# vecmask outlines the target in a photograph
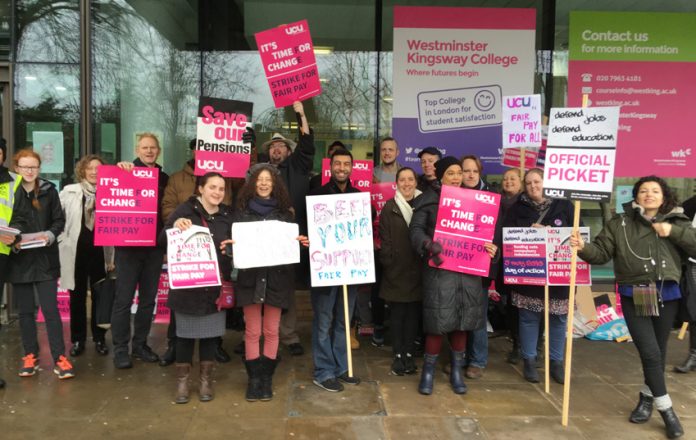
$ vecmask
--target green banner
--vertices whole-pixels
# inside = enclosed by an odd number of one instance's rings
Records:
[[[571,60],[650,61],[662,61],[691,62],[696,61],[696,13],[617,12],[572,11],[570,15],[569,56]]]

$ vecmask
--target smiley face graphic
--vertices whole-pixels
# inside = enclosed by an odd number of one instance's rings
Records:
[[[477,109],[483,112],[486,112],[490,110],[494,107],[496,101],[495,96],[491,91],[487,90],[481,90],[475,95],[474,99],[474,103]]]

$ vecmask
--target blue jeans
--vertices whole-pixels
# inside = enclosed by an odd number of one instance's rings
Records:
[[[485,368],[487,365],[488,353],[488,342],[487,319],[484,319],[483,326],[480,328],[469,332],[467,340],[466,357],[466,365],[481,368]],[[488,297],[486,292],[486,297],[483,304],[484,310],[483,316],[486,317],[488,308]]]
[[[311,288],[311,299],[313,311],[312,334],[312,346],[314,365],[314,377],[316,381],[321,382],[340,376],[348,371],[346,339],[346,330],[344,320],[343,291],[342,285],[326,288]],[[349,321],[351,317],[355,306],[357,294],[357,286],[348,286]]]
[[[520,348],[523,359],[534,359],[537,355],[537,344],[539,336],[539,327],[543,322],[543,313],[530,311],[523,308],[519,308],[519,328]],[[562,361],[564,356],[566,331],[567,315],[561,315],[549,314],[549,360]]]

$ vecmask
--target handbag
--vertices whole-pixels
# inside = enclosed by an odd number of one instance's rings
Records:
[[[220,273],[221,285],[220,292],[216,301],[217,311],[234,308],[235,302],[234,288],[232,281],[228,281],[224,280],[222,272]],[[200,217],[204,227],[209,228],[208,223],[202,214]]]
[[[113,273],[108,273],[106,277],[91,285],[91,289],[92,301],[96,302],[95,315],[96,325],[101,328],[108,330],[111,326],[111,317],[114,300],[116,285],[116,279]]]

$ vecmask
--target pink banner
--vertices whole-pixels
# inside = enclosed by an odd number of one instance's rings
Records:
[[[350,179],[351,185],[363,192],[371,192],[373,176],[373,161],[369,160],[354,160]],[[325,157],[322,161],[322,186],[329,182],[331,176],[330,165],[330,159]]]
[[[95,246],[155,246],[158,206],[158,185],[159,169],[146,167],[135,167],[131,172],[127,172],[115,166],[101,165],[98,169],[98,183],[96,191],[96,203],[94,232]]]
[[[443,248],[441,256],[443,264],[437,267],[430,261],[431,266],[458,272],[487,277],[491,260],[483,244],[492,242],[499,209],[500,195],[488,192],[448,186],[443,186],[442,190],[433,240],[439,242]]]
[[[70,293],[68,289],[63,289],[60,285],[60,280],[58,280],[57,305],[62,322],[70,322]],[[40,323],[45,322],[45,318],[40,307],[37,315],[36,322]]]
[[[284,25],[255,34],[256,41],[274,102],[276,109],[290,105],[295,101],[300,101],[321,94],[321,87],[312,42],[307,21],[304,20]]]

